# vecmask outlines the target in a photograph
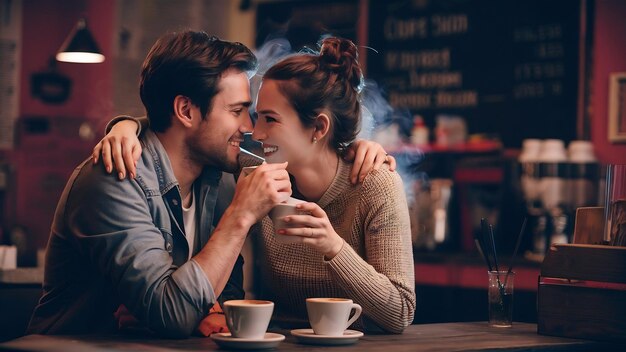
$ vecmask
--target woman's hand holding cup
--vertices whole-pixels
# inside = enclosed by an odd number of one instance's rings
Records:
[[[294,236],[294,242],[302,243],[311,247],[318,252],[324,255],[328,261],[331,259],[343,248],[344,240],[336,232],[330,222],[324,210],[315,203],[309,202],[302,202],[294,205],[296,213],[281,217],[286,227],[280,228],[276,226],[276,221],[274,221],[277,235],[286,236]]]

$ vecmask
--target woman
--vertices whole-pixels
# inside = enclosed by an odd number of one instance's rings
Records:
[[[349,297],[364,308],[357,326],[369,331],[381,330],[399,334],[412,322],[416,304],[414,286],[413,261],[408,210],[400,176],[385,167],[373,171],[359,184],[350,183],[350,165],[342,159],[348,145],[353,141],[358,131],[360,114],[359,91],[363,76],[357,60],[357,48],[351,41],[337,38],[323,40],[320,55],[304,54],[292,56],[277,63],[265,73],[259,92],[256,109],[258,117],[252,137],[262,142],[266,160],[271,163],[289,161],[287,170],[293,177],[294,197],[308,201],[297,206],[311,215],[294,215],[283,218],[294,227],[277,230],[280,234],[295,236],[299,243],[283,244],[275,240],[272,221],[266,216],[259,225],[257,260],[262,288],[256,297],[273,300],[276,306],[274,317],[279,322],[306,322],[305,299],[309,297]]]

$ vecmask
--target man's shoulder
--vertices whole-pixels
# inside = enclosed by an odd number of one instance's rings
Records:
[[[152,206],[151,199],[161,199],[156,192],[152,198],[149,192],[141,186],[137,179],[132,180],[125,178],[120,180],[116,173],[108,174],[102,165],[87,161],[80,165],[69,180],[63,195],[59,203],[55,217],[55,222],[58,226],[59,231],[77,231],[77,229],[84,233],[105,233],[118,231],[128,228],[131,224],[142,221],[149,223]]]
[[[138,191],[138,184],[127,178],[120,180],[116,173],[107,173],[102,163],[94,164],[89,160],[87,160],[75,168],[73,175],[68,182],[68,198],[77,199],[83,199],[87,201],[96,201],[103,198],[109,198],[119,194],[130,196]]]

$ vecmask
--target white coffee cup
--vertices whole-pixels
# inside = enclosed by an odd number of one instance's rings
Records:
[[[306,303],[309,321],[313,330],[316,335],[337,336],[342,336],[344,332],[360,315],[362,311],[361,306],[355,303],[350,299],[340,298],[307,298]],[[351,310],[355,310],[355,313],[350,317]]]
[[[237,338],[256,339],[262,339],[266,332],[271,319],[274,307],[274,303],[270,301],[256,300],[231,300],[224,302],[223,308],[225,315],[227,325],[233,337]]]
[[[284,202],[277,205],[269,212],[269,216],[274,225],[275,237],[277,241],[286,244],[299,242],[299,238],[296,236],[278,234],[277,231],[281,229],[296,227],[296,226],[286,222],[282,219],[287,215],[306,214],[309,212],[296,209],[296,204],[305,203],[305,201],[291,197]]]
[[[0,245],[0,269],[9,270],[17,268],[17,246],[12,246]]]

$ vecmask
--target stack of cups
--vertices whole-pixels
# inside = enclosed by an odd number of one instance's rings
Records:
[[[567,156],[563,141],[554,139],[548,139],[543,142],[539,158],[541,165],[541,169],[540,173],[541,177],[540,185],[541,199],[545,209],[549,210],[558,207],[565,201],[566,194],[567,160]]]
[[[599,166],[595,157],[592,143],[588,141],[572,141],[569,145],[568,150],[570,165],[570,177],[568,189],[568,193],[570,196],[570,205],[574,210],[579,207],[593,206],[597,205],[598,193],[598,189],[596,185],[599,175]]]
[[[539,157],[541,149],[541,141],[538,139],[527,139],[523,141],[523,148],[518,160],[521,166],[521,179],[520,181],[524,197],[530,208],[540,200],[539,175]]]
[[[541,202],[540,165],[540,156],[542,145],[542,141],[538,139],[527,139],[523,141],[523,148],[519,157],[519,161],[521,168],[520,182],[526,205],[526,209],[529,222],[528,228],[532,234],[534,252],[538,254],[545,254],[546,242],[545,232],[547,221]]]
[[[567,154],[562,140],[548,139],[543,142],[539,159],[541,163],[540,174],[541,178],[540,185],[542,203],[544,208],[548,213],[551,225],[551,233],[549,239],[549,243],[567,243],[566,227],[568,226],[568,218],[566,212],[569,200],[567,191],[568,183],[568,171]]]
[[[524,195],[526,201],[530,228],[533,234],[535,254],[544,254],[549,243],[567,243],[569,234],[572,229],[571,219],[576,208],[586,206],[594,206],[598,204],[598,189],[596,185],[600,169],[593,151],[593,145],[588,141],[572,141],[567,151],[562,140],[550,139],[544,140],[528,139],[523,141],[523,147],[519,160],[522,169],[521,182]]]

